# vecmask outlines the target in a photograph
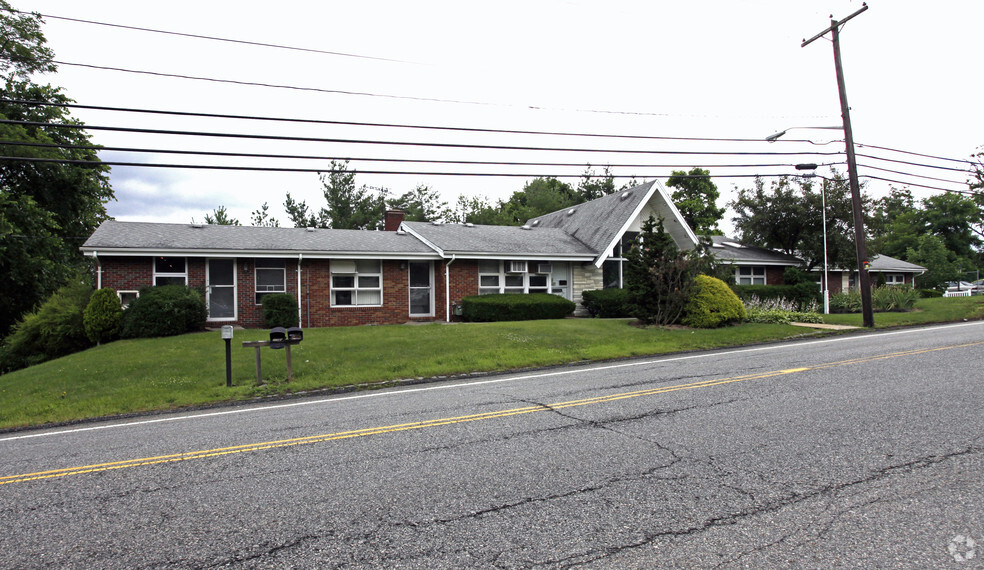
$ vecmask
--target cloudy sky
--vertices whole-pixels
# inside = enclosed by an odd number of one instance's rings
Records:
[[[708,167],[727,201],[735,186],[751,186],[749,175],[791,173],[796,162],[844,163],[841,131],[797,128],[773,145],[759,139],[790,127],[838,126],[841,121],[830,36],[803,48],[799,44],[862,7],[854,0],[665,1],[661,0],[502,0],[487,3],[451,1],[267,2],[13,0],[14,8],[48,14],[44,30],[60,64],[58,73],[44,78],[84,105],[323,121],[311,122],[230,119],[79,109],[72,114],[93,126],[250,135],[268,138],[198,136],[92,130],[92,140],[107,147],[245,153],[265,156],[229,157],[103,150],[103,161],[299,169],[305,173],[115,166],[111,177],[117,200],[109,206],[111,215],[123,220],[187,222],[223,205],[243,223],[265,201],[280,221],[285,193],[318,207],[321,196],[317,169],[328,169],[328,158],[351,157],[356,171],[409,171],[417,174],[358,174],[357,183],[399,194],[425,183],[453,204],[460,195],[504,199],[535,175],[577,176],[589,165],[610,165],[617,176],[664,180],[674,168]],[[928,3],[905,0],[870,0],[868,10],[843,26],[841,41],[853,124],[862,176],[872,194],[884,193],[890,184],[875,177],[947,189],[966,189],[965,159],[984,145],[984,115],[980,111],[982,76],[975,68],[984,43],[979,31],[984,2],[969,0]],[[369,123],[617,135],[623,138],[563,136],[348,125],[327,122]],[[365,161],[366,158],[440,161],[564,163],[568,166]],[[466,145],[462,147],[383,144],[392,142]],[[434,173],[513,174],[518,176],[439,175]],[[911,186],[918,197],[937,191]],[[681,139],[754,139],[749,142]],[[269,158],[269,154],[319,158]]]

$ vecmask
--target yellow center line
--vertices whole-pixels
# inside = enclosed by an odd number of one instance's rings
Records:
[[[867,363],[889,359],[981,345],[984,341],[933,348],[908,350],[801,367],[728,377],[599,396],[545,405],[537,405],[466,415],[332,433],[187,452],[43,471],[16,475],[0,476],[0,485],[120,469],[217,457],[234,454],[377,435],[484,420],[495,419],[551,410],[606,403],[685,390],[699,389],[751,380],[770,378],[816,370]]]

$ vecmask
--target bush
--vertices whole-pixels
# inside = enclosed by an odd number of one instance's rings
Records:
[[[299,318],[297,300],[293,295],[287,294],[268,294],[263,296],[262,301],[262,313],[265,326],[269,328],[276,327],[296,327],[299,323]]]
[[[920,291],[906,286],[886,286],[872,289],[872,310],[881,312],[894,311],[902,312],[911,310],[921,295]],[[836,313],[858,313],[862,312],[861,294],[858,290],[833,295],[830,300],[830,311]]]
[[[690,298],[685,307],[682,323],[687,326],[698,328],[716,328],[728,323],[739,322],[745,318],[746,314],[744,306],[736,294],[730,289],[728,285],[719,279],[699,274],[696,278],[696,293]]]
[[[907,286],[884,286],[872,290],[872,305],[874,310],[902,312],[911,310],[920,296],[920,292]]]
[[[142,289],[137,299],[132,302],[124,312],[121,336],[125,338],[170,336],[202,329],[207,319],[207,308],[202,296],[194,289],[179,285],[166,285]]]
[[[746,322],[774,324],[788,324],[792,322],[811,323],[823,323],[823,317],[818,311],[818,304],[811,304],[801,311],[795,303],[781,299],[767,299],[763,300],[753,297],[744,303],[746,311]]]
[[[576,305],[572,302],[556,295],[544,293],[532,294],[501,294],[469,296],[462,300],[463,320],[475,322],[512,321],[523,320],[554,319],[565,318],[573,313]]]
[[[114,340],[118,337],[122,322],[122,309],[120,299],[112,288],[102,288],[93,293],[83,313],[83,322],[86,335],[90,341],[97,344]]]
[[[91,345],[84,328],[83,313],[92,295],[91,284],[79,279],[59,289],[33,313],[27,315],[13,327],[11,334],[7,336],[0,352],[0,370],[9,371],[29,366],[86,349]]]
[[[761,300],[774,299],[781,299],[795,304],[798,310],[805,310],[813,304],[822,302],[822,293],[815,282],[811,280],[797,282],[793,285],[731,285],[732,290],[737,294],[742,301],[748,301],[755,297]]]
[[[938,298],[943,296],[944,292],[934,289],[919,289],[918,291],[921,298]]]
[[[628,301],[628,293],[626,289],[610,288],[608,289],[603,289],[584,291],[582,294],[582,303],[589,313],[594,317],[607,318],[630,317],[631,311]]]

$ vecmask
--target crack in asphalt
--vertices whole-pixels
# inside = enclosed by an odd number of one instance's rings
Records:
[[[845,490],[891,477],[934,466],[946,461],[968,455],[978,454],[984,451],[984,447],[971,447],[940,455],[933,455],[878,469],[865,477],[843,483],[829,484],[806,493],[793,493],[781,499],[741,510],[730,514],[707,518],[701,523],[681,528],[646,533],[641,540],[626,544],[573,555],[560,559],[536,562],[536,565],[554,565],[564,568],[599,561],[616,555],[624,551],[645,547],[662,538],[687,537],[702,533],[712,528],[737,524],[745,519],[766,513],[774,512],[789,506],[819,497],[837,494]]]

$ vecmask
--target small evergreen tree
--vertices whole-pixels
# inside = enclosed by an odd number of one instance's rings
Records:
[[[120,300],[113,288],[102,288],[93,293],[83,313],[83,320],[86,336],[93,342],[97,344],[113,340],[118,337],[121,327],[123,313]]]
[[[670,235],[665,231],[662,220],[650,216],[645,222],[636,243],[627,253],[626,284],[633,315],[645,324],[668,325],[680,322],[686,304],[696,287],[695,280],[701,266],[697,253],[681,252]]]

